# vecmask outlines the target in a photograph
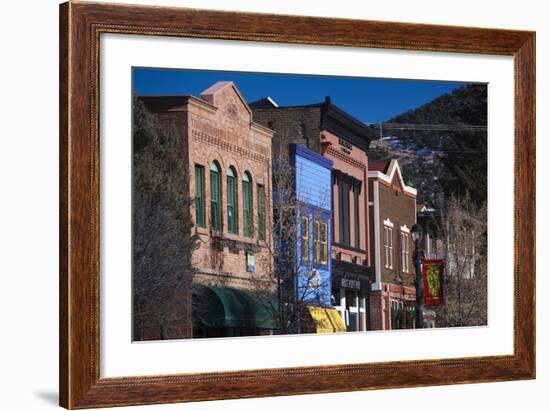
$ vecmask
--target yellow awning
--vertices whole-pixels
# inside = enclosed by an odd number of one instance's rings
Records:
[[[346,328],[343,322],[339,312],[335,309],[324,308],[322,307],[308,306],[307,308],[312,319],[315,325],[315,333],[324,333],[345,332]]]

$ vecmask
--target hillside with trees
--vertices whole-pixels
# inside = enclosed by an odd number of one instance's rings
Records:
[[[419,202],[430,204],[434,204],[439,193],[447,197],[453,195],[461,197],[468,193],[475,203],[480,204],[486,201],[487,193],[487,86],[483,84],[471,84],[457,89],[415,109],[391,118],[381,125],[372,126],[373,140],[369,153],[371,160],[387,158],[398,158],[402,164],[407,179],[419,189]]]

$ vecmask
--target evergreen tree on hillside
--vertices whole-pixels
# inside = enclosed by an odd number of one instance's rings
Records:
[[[448,126],[448,130],[412,130],[408,128],[391,130],[391,134],[406,142],[414,143],[419,147],[425,147],[430,150],[441,152],[434,164],[440,188],[447,197],[453,195],[461,197],[469,192],[472,201],[477,204],[483,203],[487,197],[487,133],[486,128],[472,128],[471,126],[487,126],[487,86],[483,84],[473,84],[455,89],[451,94],[446,94],[414,110],[409,111],[389,119],[386,123],[396,123],[422,125],[433,125]],[[422,179],[422,175],[411,175],[412,180]],[[373,127],[373,137],[375,136],[377,129]],[[375,158],[378,153],[373,153]]]

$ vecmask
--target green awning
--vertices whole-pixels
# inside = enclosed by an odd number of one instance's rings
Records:
[[[272,329],[276,328],[276,304],[272,299],[258,295],[246,290],[212,286],[208,286],[203,288],[195,298],[193,305],[194,315],[197,320],[207,327],[231,327],[254,328]]]

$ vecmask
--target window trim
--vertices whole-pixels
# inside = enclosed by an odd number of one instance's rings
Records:
[[[340,176],[337,180],[338,182],[338,203],[339,225],[339,243],[349,246],[351,246],[350,229],[350,198],[351,184],[344,178]]]
[[[266,194],[264,185],[258,183],[256,188],[257,196],[257,207],[258,229],[258,240],[266,240],[266,226],[265,222],[266,214]]]
[[[210,226],[212,231],[221,231],[222,227],[221,216],[221,169],[215,160],[210,167],[210,206],[211,210],[210,215]],[[216,188],[217,196],[215,201],[213,194],[214,192],[213,187],[214,189],[213,179],[215,175],[217,180]]]
[[[409,271],[409,264],[410,242],[410,237],[409,233],[403,230],[401,232],[401,255],[402,261],[401,261],[404,273],[408,273]]]
[[[301,246],[301,258],[300,258],[302,262],[309,262],[309,218],[306,216],[301,216],[300,232]]]
[[[194,168],[195,174],[195,223],[197,227],[203,228],[206,226],[205,209],[205,166],[196,163]],[[197,182],[200,182],[200,186],[199,188]]]
[[[384,236],[383,241],[385,253],[385,268],[393,269],[393,224],[388,220],[384,221]],[[390,223],[388,224],[385,222],[387,221]]]
[[[361,248],[361,243],[360,218],[360,188],[357,186],[355,186],[353,191],[354,211],[354,242],[356,248]]]
[[[238,177],[235,169],[231,165],[228,169],[226,177],[227,191],[227,204],[226,208],[227,222],[227,229],[228,233],[234,234],[238,234],[238,204],[237,185]],[[232,210],[232,218],[230,218],[230,207]]]
[[[318,263],[324,265],[328,265],[328,223],[325,221],[318,221],[318,245],[319,249],[318,254],[319,254]],[[324,227],[324,236],[321,235],[321,227]]]
[[[314,222],[314,245],[315,259],[314,259],[316,264],[320,264],[320,252],[321,254],[320,245],[320,223],[318,220]]]
[[[252,178],[249,172],[245,171],[243,175],[242,184],[242,188],[243,196],[242,194],[243,214],[243,236],[248,237],[253,237],[253,183]]]

